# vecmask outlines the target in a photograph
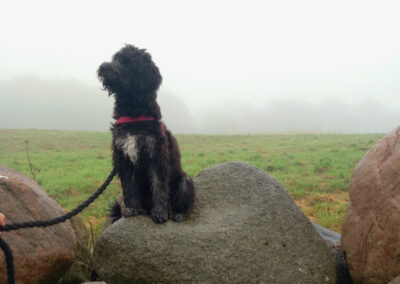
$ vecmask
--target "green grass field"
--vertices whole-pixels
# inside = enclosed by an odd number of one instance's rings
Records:
[[[177,135],[180,145],[183,167],[192,177],[196,176],[202,169],[229,161],[245,161],[271,174],[287,188],[298,205],[311,220],[334,231],[340,232],[348,199],[348,190],[349,180],[353,169],[366,152],[384,135],[380,134],[356,135],[306,134],[304,135],[239,135],[229,136]],[[111,133],[95,132],[40,130],[0,130],[0,164],[13,168],[35,179],[50,197],[58,201],[65,209],[70,210],[83,201],[99,187],[112,169],[110,143],[111,145]],[[99,233],[105,220],[110,200],[120,193],[120,183],[115,179],[105,193],[80,215],[87,225],[92,224],[95,229],[95,238]],[[26,151],[27,144],[33,170],[30,169]]]

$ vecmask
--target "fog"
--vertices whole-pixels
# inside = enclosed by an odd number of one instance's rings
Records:
[[[195,112],[191,111],[183,99],[169,92],[160,91],[158,98],[162,111],[164,121],[170,129],[177,133],[220,134],[248,134],[285,133],[323,132],[336,133],[380,133],[387,132],[396,127],[400,121],[400,112],[391,110],[379,102],[369,99],[360,100],[351,104],[335,98],[318,103],[290,100],[276,100],[268,103],[264,102],[258,105],[231,100],[218,104],[211,104],[198,108]],[[18,77],[11,81],[0,81],[0,128],[19,128],[108,131],[112,119],[113,97],[108,97],[107,93],[100,88],[92,87],[76,80],[45,80],[32,76]]]
[[[0,49],[0,128],[19,128],[109,131],[114,101],[102,90],[96,75],[97,68],[127,42],[149,50],[162,73],[163,81],[158,97],[165,123],[176,133],[225,134],[300,133],[311,132],[338,133],[385,133],[400,125],[400,39],[398,35],[400,2],[396,1],[338,1],[330,2],[316,0],[294,1],[289,0],[275,1],[216,1],[206,0],[198,2],[176,0],[162,1],[60,1],[39,0],[35,1],[6,1],[2,7]]]

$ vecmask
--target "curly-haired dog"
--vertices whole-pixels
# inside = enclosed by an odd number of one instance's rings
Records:
[[[150,213],[154,222],[163,223],[171,216],[174,221],[183,221],[186,213],[192,205],[194,200],[194,187],[191,178],[182,170],[178,145],[176,140],[161,121],[161,114],[159,106],[156,101],[157,91],[162,81],[159,69],[152,60],[151,55],[144,49],[140,49],[132,45],[126,45],[112,57],[112,61],[101,64],[97,72],[105,90],[115,97],[114,113],[113,117],[117,121],[111,126],[112,136],[113,164],[120,178],[123,192],[125,207],[124,217]],[[115,204],[111,214],[114,220],[120,217],[118,205]]]

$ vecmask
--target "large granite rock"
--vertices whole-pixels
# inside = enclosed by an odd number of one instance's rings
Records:
[[[10,246],[13,252],[14,256],[16,283],[43,284],[47,283],[52,284],[57,283],[58,279],[66,272],[71,265],[75,257],[76,253],[77,241],[75,233],[70,223],[68,222],[51,227],[27,229],[3,233],[2,237]],[[6,215],[7,223],[16,223],[29,221],[50,219],[65,214],[65,211],[55,201],[50,198],[40,189],[39,185],[29,178],[14,170],[0,166],[0,207],[2,212]],[[4,254],[0,253],[0,284],[6,284],[7,282]]]
[[[396,277],[400,275],[400,235],[399,231],[400,225],[400,127],[384,137],[364,156],[355,169],[351,177],[349,193],[350,199],[346,213],[342,230],[342,248],[347,260],[348,266],[354,283],[387,283]]]
[[[97,272],[108,284],[125,283],[319,283],[335,283],[335,267],[329,249],[306,217],[296,205],[284,187],[269,175],[248,164],[239,162],[231,162],[204,170],[194,179],[197,195],[195,206],[188,219],[182,223],[168,222],[164,224],[154,224],[149,216],[140,216],[119,220],[105,230],[96,243],[94,251],[94,264]]]

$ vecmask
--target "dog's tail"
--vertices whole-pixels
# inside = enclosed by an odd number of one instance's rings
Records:
[[[195,192],[194,185],[192,180],[189,176],[185,175],[183,175],[176,186],[175,185],[176,190],[171,193],[172,201],[172,211],[176,213],[187,213],[188,211],[193,205],[195,198]]]
[[[122,208],[118,201],[114,198],[115,199],[111,202],[108,212],[109,210],[109,216],[111,219],[111,223],[113,223],[122,218]]]

